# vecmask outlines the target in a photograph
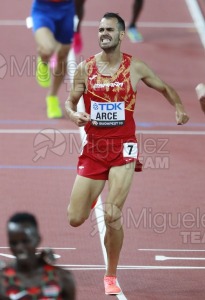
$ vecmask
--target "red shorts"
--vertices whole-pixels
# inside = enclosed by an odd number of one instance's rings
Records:
[[[137,141],[132,139],[126,142],[120,139],[102,139],[87,141],[83,148],[83,151],[79,158],[77,169],[78,175],[86,177],[97,180],[107,180],[108,178],[110,168],[115,166],[119,166],[130,163],[136,161],[135,171],[138,172],[142,171],[142,164],[139,162],[138,157]]]

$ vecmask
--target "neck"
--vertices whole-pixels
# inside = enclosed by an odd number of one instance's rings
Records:
[[[108,52],[103,51],[101,54],[101,61],[104,62],[108,63],[110,66],[114,66],[120,62],[121,62],[122,57],[122,53],[120,51]]]
[[[22,273],[28,274],[34,272],[35,272],[35,270],[39,268],[40,264],[40,261],[36,258],[33,259],[28,261],[24,263],[22,262],[16,261],[16,270]]]
[[[103,50],[98,56],[96,61],[98,69],[99,72],[103,75],[108,76],[112,76],[116,73],[119,68],[121,64],[122,58],[122,53],[116,53],[116,52],[112,54],[110,53],[105,53]]]

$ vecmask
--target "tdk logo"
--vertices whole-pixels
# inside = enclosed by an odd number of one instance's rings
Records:
[[[93,109],[96,110],[98,110],[98,104],[96,103],[93,104]]]
[[[100,103],[96,104],[96,102],[93,106],[94,109],[96,110],[107,111],[118,110],[122,110],[122,103]]]

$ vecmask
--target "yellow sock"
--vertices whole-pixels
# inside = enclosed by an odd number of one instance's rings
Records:
[[[51,74],[49,66],[47,63],[43,63],[40,57],[38,57],[37,62],[36,75],[36,79],[39,85],[42,87],[46,88],[50,86],[51,82]]]
[[[63,114],[62,113],[62,112],[59,101],[58,97],[56,96],[50,95],[52,96],[48,96],[46,97],[47,109],[47,117],[50,118],[61,118]]]

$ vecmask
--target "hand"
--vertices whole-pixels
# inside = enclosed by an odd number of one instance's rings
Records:
[[[89,120],[90,122],[90,115],[85,112],[76,112],[72,114],[71,118],[74,123],[79,127],[85,126],[88,122]]]
[[[176,119],[177,125],[182,125],[188,122],[189,118],[189,117],[184,110],[183,106],[180,104],[176,106]]]
[[[204,113],[205,113],[205,96],[201,98],[200,101],[201,108]]]
[[[0,270],[1,270],[6,266],[5,262],[1,261],[0,262]],[[0,297],[0,299],[1,299],[1,298]]]
[[[39,253],[41,259],[45,262],[49,264],[54,264],[55,262],[55,258],[53,250],[49,248],[45,248],[47,249],[43,249],[40,254]]]

